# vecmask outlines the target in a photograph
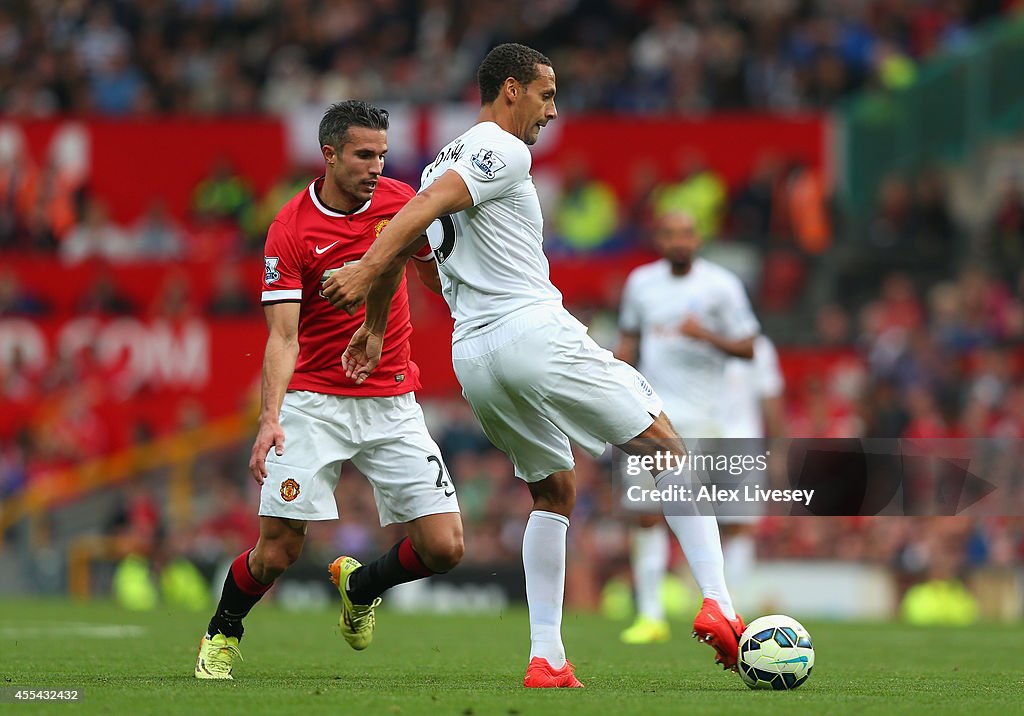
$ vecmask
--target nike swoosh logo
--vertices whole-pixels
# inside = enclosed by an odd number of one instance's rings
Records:
[[[808,656],[800,656],[785,660],[780,660],[769,663],[773,664],[777,664],[808,663]]]
[[[331,244],[327,246],[322,248],[318,245],[315,249],[315,252],[319,255],[324,253],[330,249],[338,243],[338,241],[336,241]]]
[[[450,497],[455,494],[455,491],[454,490],[450,492],[444,492],[445,497]]]

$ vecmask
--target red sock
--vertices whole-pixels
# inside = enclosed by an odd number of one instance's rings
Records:
[[[273,584],[264,584],[256,580],[248,565],[250,549],[237,557],[233,562],[226,578],[217,610],[208,627],[208,634],[213,635],[220,633],[229,636],[241,638],[243,633],[242,621],[251,609],[270,588]]]
[[[398,557],[402,567],[411,573],[419,577],[427,577],[435,574],[422,561],[419,556],[415,551],[410,540],[407,537],[399,543]]]
[[[231,566],[231,575],[234,579],[235,583],[244,594],[257,597],[261,596],[272,586],[273,582],[269,584],[264,584],[258,581],[253,575],[247,561],[252,550],[250,549],[237,557],[233,562]]]

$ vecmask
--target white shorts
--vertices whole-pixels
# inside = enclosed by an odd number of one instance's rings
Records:
[[[459,511],[454,485],[441,457],[440,450],[427,431],[422,412],[412,392],[397,396],[357,398],[294,390],[286,394],[281,411],[281,424],[285,434],[284,454],[279,456],[271,449],[266,462],[268,475],[261,490],[259,515],[302,520],[329,520],[338,518],[338,506],[334,494],[343,461],[350,460],[366,476],[373,488],[381,526],[407,522],[426,515]]]
[[[495,326],[453,344],[453,365],[466,397],[489,440],[511,458],[518,477],[530,483],[574,467],[570,439],[596,457],[603,453],[606,443],[623,444],[644,431],[661,411],[661,400],[640,373],[628,364],[618,360],[587,336],[587,328],[560,306],[545,305],[519,312]]]

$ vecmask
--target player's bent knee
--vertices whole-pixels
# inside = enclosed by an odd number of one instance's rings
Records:
[[[294,563],[294,559],[291,559],[289,554],[283,550],[273,549],[268,551],[264,554],[263,567],[265,573],[271,575],[275,578],[288,569]]]
[[[549,496],[534,496],[533,510],[537,511],[552,512],[569,518],[575,506],[575,498],[554,499]]]
[[[297,561],[302,552],[303,541],[277,541],[262,544],[260,549],[255,552],[260,564],[253,564],[254,572],[261,571],[266,578],[275,579]]]
[[[574,509],[576,500],[575,485],[571,483],[557,483],[542,490],[534,490],[531,484],[531,490],[534,500],[534,509],[544,511],[552,512],[569,517]]]
[[[417,552],[424,563],[430,570],[436,573],[445,573],[456,567],[464,556],[464,544],[461,534],[449,534],[442,537],[436,537],[429,539],[422,549],[415,545]]]
[[[461,538],[446,545],[444,549],[433,554],[434,567],[432,565],[432,570],[439,573],[447,572],[455,568],[461,560],[464,554],[464,545]]]

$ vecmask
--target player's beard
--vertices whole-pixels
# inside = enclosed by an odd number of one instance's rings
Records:
[[[536,123],[527,131],[527,136],[523,138],[524,143],[530,146],[534,145],[538,140],[543,127]]]
[[[361,204],[371,199],[376,189],[376,184],[372,188],[360,180],[349,187],[349,195],[354,199]]]
[[[693,260],[693,256],[691,255],[684,258],[677,257],[673,258],[669,258],[672,273],[676,275],[683,275],[689,272],[692,266]]]

